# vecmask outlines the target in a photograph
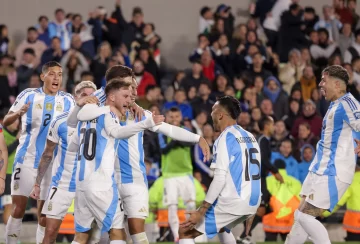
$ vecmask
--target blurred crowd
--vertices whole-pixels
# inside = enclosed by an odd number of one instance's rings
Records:
[[[182,126],[204,137],[211,147],[219,134],[213,130],[210,113],[217,96],[224,95],[234,96],[241,102],[242,112],[237,121],[241,126],[258,136],[263,134],[264,127],[263,116],[271,116],[275,122],[274,128],[270,128],[271,163],[282,159],[288,175],[301,182],[305,179],[308,168],[316,152],[316,144],[321,135],[322,121],[329,105],[322,97],[318,87],[321,77],[321,71],[328,65],[341,65],[348,70],[350,77],[348,89],[356,98],[360,99],[360,20],[356,10],[356,0],[335,0],[322,8],[322,13],[318,13],[312,6],[303,6],[300,0],[255,0],[250,4],[248,21],[241,23],[237,21],[230,6],[223,4],[216,6],[204,6],[199,12],[197,44],[189,53],[189,69],[173,71],[168,70],[161,63],[161,43],[162,39],[154,23],[147,22],[141,7],[134,7],[131,20],[124,19],[120,0],[116,0],[113,11],[100,6],[85,16],[58,8],[51,16],[40,16],[37,22],[25,29],[26,38],[16,47],[5,23],[0,26],[0,109],[6,113],[18,94],[27,87],[41,87],[40,73],[42,64],[52,60],[60,62],[63,68],[62,90],[72,93],[75,85],[82,80],[92,80],[98,88],[105,85],[104,72],[114,65],[120,64],[132,67],[138,84],[138,104],[144,108],[160,113],[177,106],[181,112],[180,122]],[[144,139],[145,155],[150,186],[161,173],[161,159],[163,152],[158,136],[147,130]],[[210,162],[202,162],[201,150],[196,146],[190,148],[195,177],[200,181],[205,192],[211,181],[212,173],[209,167]]]

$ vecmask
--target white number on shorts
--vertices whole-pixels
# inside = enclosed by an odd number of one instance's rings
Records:
[[[260,175],[260,165],[259,161],[255,158],[253,158],[253,154],[258,153],[259,153],[257,149],[255,148],[251,148],[248,150],[247,148],[245,151],[246,160],[245,177],[245,181],[250,181],[250,177],[249,173],[250,169],[249,163],[252,164],[257,165],[259,169],[259,173],[255,175],[251,175],[253,181],[254,180],[260,180],[261,176]]]
[[[14,180],[20,180],[20,177],[17,175],[21,172],[21,168],[17,168],[15,173],[14,176]]]

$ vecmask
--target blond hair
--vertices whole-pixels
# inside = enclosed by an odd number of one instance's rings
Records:
[[[95,84],[93,83],[95,82],[89,81],[84,81],[80,82],[80,83],[76,85],[74,92],[76,96],[79,95],[80,91],[84,88],[94,88],[92,89],[97,90],[97,88]]]

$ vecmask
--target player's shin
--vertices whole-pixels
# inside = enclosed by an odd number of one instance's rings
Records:
[[[285,244],[304,244],[307,239],[308,235],[303,228],[299,220],[299,215],[300,211],[298,210],[296,210],[294,214],[294,223],[291,230],[286,239]]]
[[[43,241],[45,233],[45,227],[44,227],[39,224],[38,224],[37,228],[36,237],[36,244],[40,244],[44,242]]]
[[[46,219],[46,223],[45,234],[42,243],[43,244],[51,244],[56,243],[56,240],[60,226],[62,222],[62,220],[60,219],[48,218]]]
[[[20,234],[22,223],[22,217],[21,219],[13,218],[11,215],[8,220],[8,222],[6,226],[5,237],[5,242],[8,244],[17,244]]]
[[[174,240],[178,240],[179,236],[178,232],[179,228],[179,219],[177,213],[178,208],[177,205],[173,204],[168,206],[168,220],[170,227],[171,231],[172,231],[174,238]]]

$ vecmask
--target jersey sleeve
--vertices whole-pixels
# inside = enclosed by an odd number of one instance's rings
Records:
[[[9,111],[14,112],[16,112],[20,110],[22,106],[26,104],[28,96],[32,93],[33,89],[26,89],[18,95],[14,103],[11,107]]]
[[[100,104],[103,105],[105,103],[106,97],[105,90],[102,86],[101,88],[94,92],[92,95],[96,97],[97,98],[98,98]]]
[[[343,108],[344,111],[341,112],[344,112],[346,114],[345,119],[344,119],[354,131],[359,132],[360,132],[360,106],[359,102],[354,99],[351,98],[353,97],[345,97],[341,102],[341,104]]]
[[[146,110],[144,112],[145,114],[144,119],[150,118],[152,117],[152,113],[150,111]],[[149,130],[154,132],[158,131],[161,125],[159,125],[149,128]]]
[[[110,107],[108,106],[103,106],[99,107],[98,105],[94,104],[85,104],[80,110],[77,115],[77,119],[80,121],[89,121],[94,119],[98,117],[103,114],[109,114],[110,112]]]
[[[223,170],[227,172],[229,167],[230,161],[230,157],[229,152],[231,152],[231,148],[235,145],[238,144],[234,135],[230,133],[227,133],[220,136],[222,137],[220,138],[216,147],[216,154],[213,155],[213,160],[211,164],[210,168]]]
[[[49,133],[48,134],[47,139],[55,143],[58,143],[60,139],[58,131],[59,130],[59,126],[60,120],[55,119],[51,124],[49,129]]]

